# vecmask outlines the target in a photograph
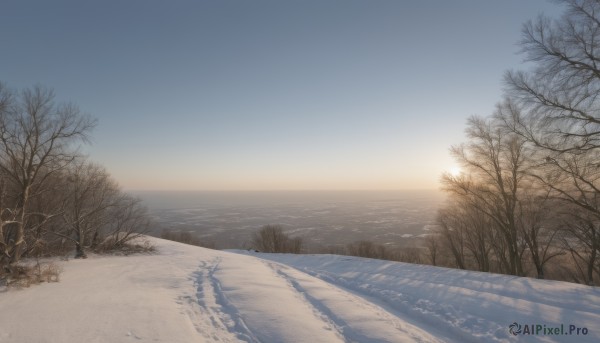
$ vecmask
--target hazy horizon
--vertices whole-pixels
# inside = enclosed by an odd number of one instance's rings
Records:
[[[244,248],[253,233],[263,226],[268,224],[281,225],[287,233],[303,238],[311,248],[318,246],[338,246],[360,240],[368,240],[392,246],[419,245],[419,239],[427,235],[435,224],[437,209],[445,199],[445,194],[436,191],[302,191],[142,191],[133,193],[143,200],[155,222],[152,233],[159,236],[163,230],[190,232],[203,241],[214,244],[219,248]]]
[[[208,201],[198,202],[202,205],[209,204],[214,204],[215,199],[222,203],[223,200],[242,201],[263,196],[270,201],[277,202],[284,204],[299,198],[306,197],[310,197],[316,200],[316,202],[341,201],[354,201],[395,198],[418,198],[424,195],[442,198],[446,198],[446,194],[440,190],[428,189],[420,190],[129,190],[130,193],[141,198],[146,203],[150,202],[150,207],[161,208],[151,204],[154,200],[157,203],[169,203],[169,198],[194,200],[206,198]],[[182,206],[176,201],[170,204],[169,208],[188,208],[195,205]]]
[[[414,188],[392,189],[362,189],[358,188],[352,189],[329,189],[325,188],[317,189],[254,189],[157,189],[134,189],[124,188],[124,191],[133,193],[140,192],[330,192],[384,192],[389,191],[389,192],[436,191],[443,192],[440,187],[436,188]]]

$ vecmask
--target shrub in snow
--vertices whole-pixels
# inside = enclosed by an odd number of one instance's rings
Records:
[[[41,263],[40,262],[31,265],[21,264],[12,266],[10,270],[6,270],[0,277],[0,286],[4,286],[17,289],[21,288],[28,287],[34,284],[39,284],[45,282],[59,282],[62,268],[52,262],[46,263]]]

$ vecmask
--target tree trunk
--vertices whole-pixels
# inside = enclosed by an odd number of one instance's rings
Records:
[[[593,277],[594,273],[594,265],[596,258],[596,249],[592,249],[591,255],[587,264],[587,282],[589,286],[593,286],[594,285],[594,281]]]
[[[80,243],[76,243],[76,251],[75,258],[78,259],[83,259],[87,258],[87,256],[82,245]]]
[[[88,257],[87,256],[84,250],[84,235],[78,230],[76,230],[77,239],[76,246],[76,251],[75,258],[79,259],[80,258],[84,259]]]
[[[541,265],[538,266],[536,263],[537,278],[539,279],[543,279],[545,278],[544,273],[543,266]]]
[[[26,205],[29,197],[30,187],[27,183],[23,188],[23,192],[19,201],[20,212],[18,216],[19,220],[17,228],[16,237],[14,245],[14,249],[11,257],[10,264],[18,263],[20,260],[24,251],[25,243],[25,235]]]

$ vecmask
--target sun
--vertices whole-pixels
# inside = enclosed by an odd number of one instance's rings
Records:
[[[461,175],[462,173],[462,171],[460,167],[457,167],[455,166],[448,169],[448,173],[453,177],[457,177]]]

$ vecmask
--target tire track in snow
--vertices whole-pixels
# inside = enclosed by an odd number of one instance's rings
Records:
[[[443,296],[440,300],[432,294],[428,297],[421,294],[422,290],[431,290],[430,283],[420,280],[412,281],[419,286],[410,283],[406,284],[406,291],[401,291],[384,283],[370,282],[367,274],[364,278],[356,276],[348,279],[335,273],[303,267],[299,270],[337,286],[383,307],[392,313],[402,317],[406,317],[418,320],[417,326],[422,323],[426,328],[441,329],[449,335],[453,341],[477,343],[482,341],[495,342],[507,342],[515,338],[508,333],[507,326],[502,325],[502,320],[495,319],[493,312],[486,317],[479,312],[470,312],[466,309],[473,308],[477,302],[481,304],[492,302],[501,316],[510,311],[516,312],[513,321],[522,321],[519,317],[520,305],[525,312],[530,308],[536,308],[543,313],[538,317],[540,318],[547,313],[560,313],[566,309],[547,305],[535,303],[529,300],[514,299],[506,296],[492,294],[486,298],[489,292],[473,290],[450,284],[446,285],[445,292],[452,293],[459,299],[464,299],[460,303],[443,301]],[[530,340],[541,341],[553,341],[549,336],[531,336]],[[592,327],[597,321],[578,322],[581,326]],[[590,314],[597,319],[598,314]],[[549,322],[557,322],[562,319],[557,319]],[[537,319],[541,321],[547,321],[547,319]],[[365,282],[355,282],[361,279]]]
[[[255,336],[247,326],[244,321],[235,308],[227,299],[222,290],[220,282],[213,276],[221,261],[221,258],[217,258],[209,265],[205,262],[202,263],[199,270],[195,274],[197,292],[196,293],[197,303],[200,308],[200,315],[195,315],[196,328],[205,337],[215,341],[232,342],[239,342],[262,343]]]
[[[296,269],[293,265],[289,267],[319,279],[383,308],[390,313],[400,318],[408,318],[409,323],[421,327],[428,332],[440,335],[445,334],[444,341],[478,343],[483,339],[492,342],[505,341],[509,338],[506,328],[500,326],[494,330],[495,334],[501,333],[499,337],[490,336],[489,331],[484,333],[486,337],[479,337],[483,335],[467,331],[456,321],[464,316],[470,322],[483,320],[465,313],[460,316],[456,314],[457,310],[451,305],[436,303],[426,299],[419,299],[407,294],[396,292],[392,289],[381,289],[367,282],[358,284],[336,274],[320,270],[318,271],[307,268]]]
[[[315,312],[320,314],[327,321],[331,323],[348,342],[372,342],[376,343],[391,342],[442,342],[443,340],[437,338],[419,328],[400,319],[379,306],[361,297],[290,267],[276,263],[264,261],[270,268],[287,281],[290,286],[297,292],[313,307]]]
[[[233,255],[223,257],[217,268],[214,268],[215,294],[221,293],[226,302],[224,306],[231,305],[232,311],[226,308],[222,311],[229,313],[235,310],[236,317],[243,319],[243,323],[255,340],[270,343],[340,343],[348,341],[336,329],[329,319],[319,313],[282,277],[260,259]]]

